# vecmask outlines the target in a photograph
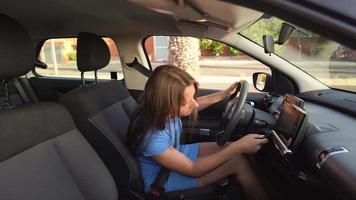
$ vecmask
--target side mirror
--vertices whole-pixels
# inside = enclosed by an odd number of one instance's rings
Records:
[[[273,87],[272,82],[272,76],[269,74],[261,72],[257,72],[253,74],[253,82],[254,86],[258,91],[267,92],[272,92]]]
[[[283,22],[282,25],[279,35],[279,37],[277,41],[276,40],[276,44],[281,45],[285,43],[288,39],[292,33],[296,28],[293,26],[289,24]]]
[[[263,40],[264,50],[266,54],[274,53],[274,41],[272,36],[270,35],[263,35]]]

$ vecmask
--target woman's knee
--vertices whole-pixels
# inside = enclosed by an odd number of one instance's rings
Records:
[[[250,168],[249,162],[248,161],[245,155],[241,154],[236,154],[235,156],[230,159],[229,164],[229,168],[230,168],[236,173],[243,171],[245,171],[246,168]]]
[[[200,143],[199,148],[199,150],[198,157],[202,158],[201,157],[209,156],[218,152],[222,150],[224,148],[219,146],[214,142],[202,142],[204,143]]]
[[[235,164],[239,164],[247,162],[247,160],[245,156],[246,155],[240,154],[235,154],[231,159],[231,161]]]

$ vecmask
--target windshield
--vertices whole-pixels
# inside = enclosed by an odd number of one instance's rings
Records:
[[[356,50],[349,48],[331,40],[294,25],[296,29],[285,44],[281,45],[275,45],[275,54],[276,54],[301,69],[329,87],[355,92],[356,92]],[[248,38],[263,47],[262,35],[272,35],[275,41],[276,39],[277,41],[280,28],[283,21],[274,17],[268,19],[262,18],[254,24],[241,32],[240,34]]]

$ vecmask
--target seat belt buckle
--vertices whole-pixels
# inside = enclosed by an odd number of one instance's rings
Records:
[[[153,196],[157,197],[161,197],[161,196],[165,191],[165,189],[154,184],[152,184],[151,187],[151,192],[150,192]]]

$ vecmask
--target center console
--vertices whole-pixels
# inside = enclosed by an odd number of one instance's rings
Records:
[[[286,156],[293,153],[293,151],[297,151],[300,145],[304,138],[307,131],[308,122],[308,118],[307,114],[303,108],[303,100],[291,95],[286,95],[282,104],[280,108],[280,112],[279,114],[277,123],[274,130],[270,131],[269,136],[272,140],[277,148],[283,156]]]

